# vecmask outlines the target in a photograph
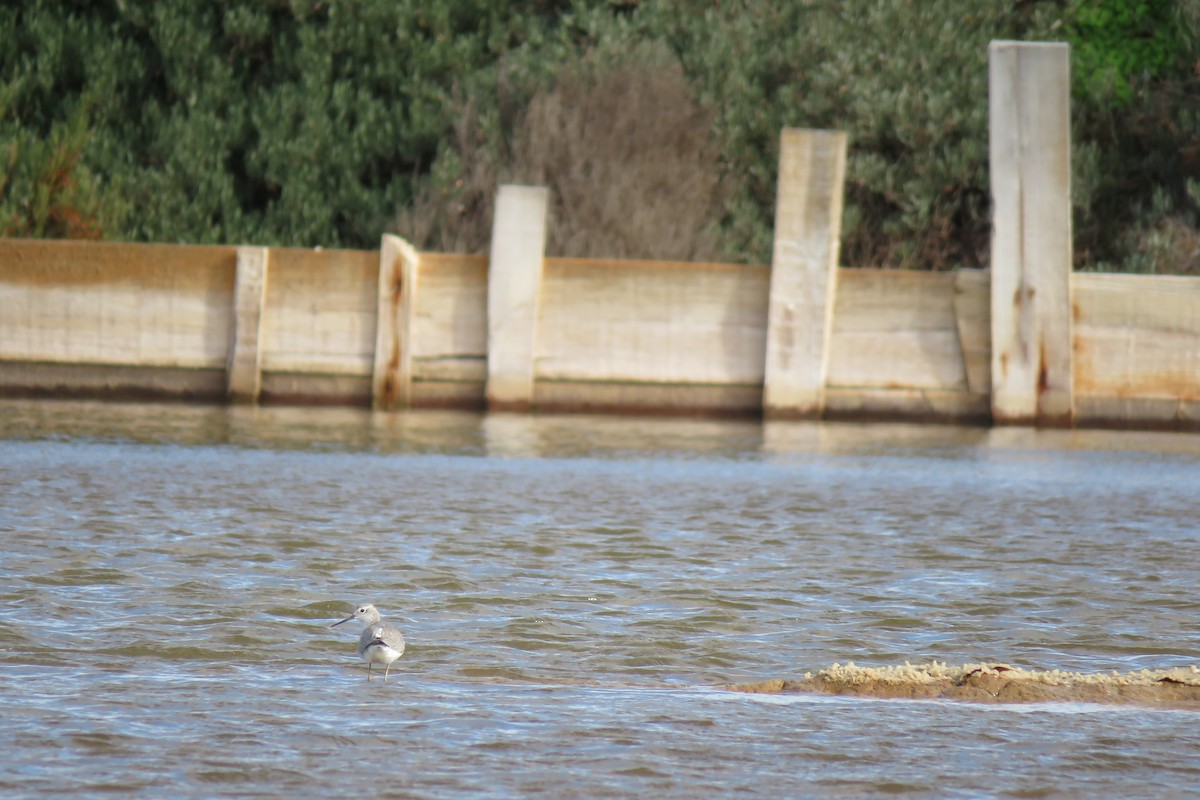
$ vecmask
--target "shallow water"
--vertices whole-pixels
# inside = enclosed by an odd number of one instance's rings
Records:
[[[1200,559],[1200,435],[466,414],[0,401],[0,747],[0,795],[99,795],[398,797],[860,796],[1161,797],[1188,795],[1200,782],[1200,715],[1190,711],[1044,704],[1018,708],[797,696],[762,697],[720,691],[721,684],[800,675],[839,662],[1001,661],[1033,669],[1104,671],[1200,664],[1200,605],[1194,590]],[[350,625],[328,628],[361,601],[373,601],[408,635],[409,647],[386,683],[366,680]]]

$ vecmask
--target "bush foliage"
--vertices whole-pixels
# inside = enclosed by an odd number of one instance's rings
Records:
[[[1200,268],[1200,0],[807,0],[755,3],[744,0],[165,0],[150,4],[128,0],[0,0],[0,234],[169,241],[372,247],[389,228],[430,249],[481,250],[488,245],[492,199],[498,182],[537,182],[552,187],[552,253],[766,263],[770,257],[779,131],[783,126],[840,128],[850,133],[843,263],[937,269],[986,265],[990,231],[987,162],[987,44],[996,38],[1072,43],[1075,234],[1077,267],[1181,272]]]

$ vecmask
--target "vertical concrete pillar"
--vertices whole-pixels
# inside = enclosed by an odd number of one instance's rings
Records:
[[[487,307],[488,324],[486,401],[490,410],[530,410],[533,400],[533,361],[545,242],[548,190],[543,187],[501,185],[497,193],[489,262]]]
[[[261,330],[266,291],[269,254],[268,248],[254,247],[239,247],[237,251],[233,315],[233,329],[227,365],[227,395],[232,402],[253,404],[258,402],[261,390]]]
[[[764,416],[778,418],[820,417],[824,408],[824,396],[837,277],[847,143],[847,134],[837,131],[784,129],[781,136],[774,243],[769,294],[764,391]]]
[[[419,255],[409,243],[397,236],[385,234],[381,240],[378,286],[378,305],[375,355],[373,369],[372,404],[378,411],[409,407],[412,399],[412,330],[419,270]]]
[[[1068,45],[1055,43],[992,42],[989,49],[990,177],[993,206],[993,226],[991,252],[992,412],[997,424],[1066,425],[1073,420],[1072,315],[1070,280],[1072,260],[1070,178],[1069,83]]]

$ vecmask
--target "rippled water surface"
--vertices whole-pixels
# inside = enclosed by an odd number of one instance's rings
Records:
[[[532,797],[1184,796],[1200,786],[1200,714],[1191,711],[1059,704],[998,707],[943,702],[744,695],[721,690],[722,684],[799,675],[831,664],[998,660],[1029,668],[1104,671],[1200,664],[1200,437],[1186,435],[565,417],[3,401],[0,410],[0,792],[3,796]],[[367,682],[351,625],[329,629],[358,602],[374,602],[409,638],[388,682]]]

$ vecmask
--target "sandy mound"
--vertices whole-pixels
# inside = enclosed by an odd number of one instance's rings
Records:
[[[753,693],[806,693],[884,698],[950,699],[985,703],[1082,702],[1167,705],[1200,708],[1200,669],[1194,666],[1162,670],[1146,670],[1124,673],[1083,673],[1056,671],[1029,671],[1003,664],[968,664],[957,668],[933,661],[929,664],[877,667],[835,664],[815,673],[806,673],[802,680],[774,680],[727,686],[729,690]]]

